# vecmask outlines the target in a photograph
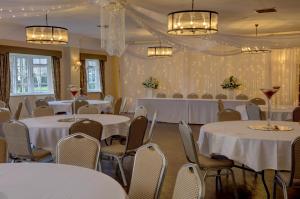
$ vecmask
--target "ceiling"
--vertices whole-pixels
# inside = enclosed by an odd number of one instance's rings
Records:
[[[219,12],[219,32],[225,34],[247,36],[255,34],[254,24],[259,23],[259,34],[266,34],[291,33],[300,33],[300,0],[195,0],[195,9],[202,9],[213,10]],[[99,38],[99,28],[96,27],[99,23],[99,7],[95,2],[98,0],[0,0],[0,22],[19,24],[23,26],[30,25],[39,25],[45,23],[43,7],[52,7],[56,5],[49,14],[49,24],[54,25],[67,27],[73,33],[80,34],[88,37]],[[152,10],[165,16],[170,12],[191,8],[191,0],[127,0],[128,3]],[[141,27],[128,17],[126,19],[126,41],[148,41],[154,39],[149,32]],[[271,8],[273,7],[277,9],[278,13],[271,13],[259,14],[255,12],[256,9]],[[30,7],[39,11],[32,12],[34,16],[18,16],[19,13],[24,14],[23,10],[30,9]],[[17,15],[13,19],[13,13]]]

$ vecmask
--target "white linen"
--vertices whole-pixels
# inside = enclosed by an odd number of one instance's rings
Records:
[[[62,112],[66,112],[68,114],[72,114],[72,104],[73,100],[65,100],[61,101],[52,101],[48,102],[49,106],[53,108],[55,113]],[[109,106],[110,106],[110,102],[109,101],[99,100],[87,100],[90,105],[94,106],[98,109],[99,113]]]
[[[177,123],[182,120],[189,123],[196,124],[204,124],[217,121],[217,117],[218,107],[216,99],[195,99],[161,98],[138,98],[137,101],[137,106],[141,105],[145,106],[148,112],[148,119],[151,120],[156,109],[158,113],[157,120],[158,121],[162,122]],[[229,108],[234,109],[238,105],[247,103],[247,100],[223,100],[225,108]]]
[[[0,185],[0,199],[68,199],[70,198],[75,199],[124,199],[128,198],[126,193],[119,183],[112,178],[100,172],[85,168],[68,165],[49,163],[21,163],[15,164],[8,163],[0,165],[0,174],[1,178]]]
[[[26,124],[29,130],[29,132],[31,143],[37,147],[43,148],[51,151],[52,152],[56,152],[56,145],[59,140],[69,134],[69,129],[73,122],[58,122],[59,119],[68,118],[73,117],[69,115],[57,115],[55,116],[40,117],[34,118],[29,118],[21,120],[20,121]],[[78,118],[87,118],[99,122],[103,125],[102,139],[105,139],[113,135],[122,135],[126,136],[128,132],[128,129],[130,118],[123,116],[117,115],[95,114],[80,114],[75,116]]]
[[[220,122],[208,124],[201,127],[198,143],[200,153],[208,156],[213,153],[223,155],[235,161],[246,165],[256,171],[260,171],[268,169],[281,170],[291,170],[291,145],[294,139],[300,135],[300,127],[299,123],[291,122],[272,122],[272,124],[291,126],[294,130],[290,131],[259,131],[248,128],[249,125],[266,123],[266,121],[232,121],[230,122]]]

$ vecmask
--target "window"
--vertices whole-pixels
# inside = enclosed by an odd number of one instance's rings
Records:
[[[100,72],[99,70],[100,66],[99,60],[95,59],[86,59],[85,64],[86,64],[86,68],[87,84],[87,91],[90,92],[101,92],[100,79]]]
[[[32,55],[11,53],[10,56],[11,78],[11,95],[25,95],[46,94],[53,94],[52,66],[51,56]]]

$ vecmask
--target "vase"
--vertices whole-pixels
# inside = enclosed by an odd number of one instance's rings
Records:
[[[155,90],[151,88],[147,88],[146,91],[146,97],[149,98],[153,98],[154,91]]]
[[[230,99],[234,99],[234,89],[228,89],[228,98]]]

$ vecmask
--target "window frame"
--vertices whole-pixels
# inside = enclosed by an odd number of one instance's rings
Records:
[[[85,65],[86,79],[86,83],[87,93],[101,93],[102,91],[102,83],[101,78],[102,78],[100,74],[100,60],[98,59],[85,59]],[[92,67],[96,67],[95,70],[95,78],[96,80],[92,83],[98,84],[96,89],[90,89],[89,86],[89,74],[88,67],[91,66],[87,63],[91,62],[89,61],[96,62],[96,66],[92,66]]]

